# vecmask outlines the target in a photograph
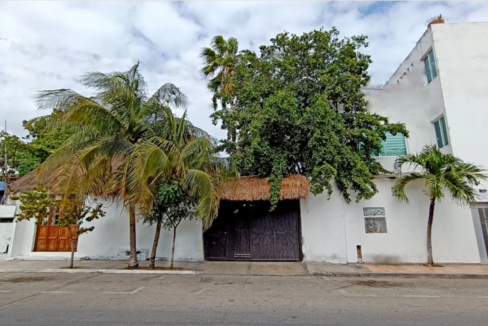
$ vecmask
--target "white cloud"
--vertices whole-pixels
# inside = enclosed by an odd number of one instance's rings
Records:
[[[382,84],[405,58],[426,29],[425,22],[429,17],[442,13],[448,22],[479,21],[488,18],[488,4],[481,2],[404,2],[394,3],[350,2],[177,2],[17,2],[0,2],[0,121],[9,120],[9,131],[23,136],[22,120],[47,113],[36,109],[34,98],[36,91],[45,89],[70,88],[85,94],[91,93],[75,80],[86,71],[101,71],[126,70],[137,61],[141,61],[141,68],[152,92],[165,82],[173,82],[183,90],[190,99],[189,116],[194,123],[221,139],[226,133],[210,123],[211,95],[206,88],[206,82],[199,73],[202,62],[198,55],[201,48],[208,45],[214,35],[234,36],[239,40],[241,49],[248,48],[257,51],[260,45],[268,43],[270,38],[283,31],[299,34],[323,27],[327,29],[336,26],[343,36],[368,35],[370,45],[365,51],[372,55],[373,63],[370,68],[373,84]]]

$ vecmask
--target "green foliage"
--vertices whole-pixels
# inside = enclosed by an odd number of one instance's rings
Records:
[[[94,207],[90,207],[86,205],[84,201],[72,201],[68,200],[62,205],[61,210],[63,214],[59,217],[58,221],[58,225],[62,227],[68,227],[72,225],[79,225],[79,227],[76,231],[75,229],[69,231],[75,234],[80,235],[94,230],[94,226],[88,227],[82,227],[83,222],[90,222],[96,219],[104,217],[105,213],[102,209],[102,204],[98,204]]]
[[[219,195],[220,181],[230,169],[224,168],[223,163],[216,155],[215,145],[216,141],[202,130],[195,129],[186,119],[186,113],[180,118],[176,118],[169,108],[166,112],[166,118],[159,127],[160,136],[144,141],[134,147],[132,169],[129,176],[134,193],[139,194],[138,200],[146,207],[143,211],[147,212],[153,206],[154,194],[161,191],[160,186],[164,185],[163,189],[176,182],[179,186],[188,196],[195,197],[196,203],[195,214],[204,221],[204,227],[209,226],[216,215],[219,203]]]
[[[432,201],[439,201],[445,196],[444,191],[448,190],[453,200],[462,205],[467,205],[476,200],[477,195],[474,186],[478,185],[481,180],[486,180],[485,170],[478,167],[470,163],[465,163],[460,159],[451,154],[444,154],[434,145],[430,146],[425,146],[419,154],[410,154],[398,157],[395,162],[395,170],[399,177],[393,188],[393,194],[400,200],[408,203],[408,199],[405,191],[406,186],[411,182],[419,180],[423,181],[427,190],[426,194]],[[402,174],[402,167],[412,165],[414,169],[413,173]]]
[[[147,86],[137,64],[125,72],[114,72],[106,74],[98,72],[89,72],[81,78],[83,84],[96,90],[93,97],[85,97],[69,89],[50,90],[41,92],[38,98],[40,108],[58,108],[55,126],[60,132],[72,134],[40,167],[39,173],[51,175],[58,170],[51,186],[56,188],[62,193],[71,193],[81,197],[88,194],[99,195],[108,192],[120,196],[131,210],[138,208],[144,211],[147,207],[144,195],[151,197],[149,188],[140,186],[132,182],[128,175],[136,161],[132,155],[136,147],[146,140],[158,135],[161,123],[166,117],[166,112],[172,107],[183,107],[186,102],[186,97],[177,87],[170,83],[163,84],[151,97],[147,93]],[[121,166],[114,171],[113,165]]]
[[[55,110],[52,114],[36,118],[29,121],[23,121],[23,126],[29,133],[24,140],[14,135],[10,135],[4,131],[0,133],[1,140],[0,143],[0,169],[6,173],[0,175],[0,180],[4,180],[10,176],[16,174],[22,176],[38,167],[51,154],[62,145],[62,144],[72,133],[71,131],[53,127],[56,121],[61,114],[59,110]],[[7,162],[5,162],[5,154],[7,154]]]
[[[11,135],[4,131],[3,130],[0,134],[0,181],[6,181],[8,185],[12,176],[17,174],[18,169],[23,167],[23,161],[30,158],[29,156],[30,154],[27,144],[23,141],[16,135]]]
[[[339,39],[339,33],[335,28],[329,31],[317,30],[298,36],[284,32],[271,39],[271,45],[260,46],[260,56],[249,50],[242,51],[232,76],[232,87],[235,103],[233,110],[225,108],[216,109],[212,116],[214,123],[221,122],[222,128],[228,130],[228,137],[222,143],[221,149],[227,152],[242,174],[269,178],[271,186],[271,196],[272,208],[277,202],[282,178],[298,172],[310,178],[311,190],[315,195],[326,190],[331,195],[333,180],[347,202],[351,200],[349,191],[355,191],[357,201],[373,197],[378,191],[371,178],[385,170],[372,156],[373,152],[381,150],[381,141],[386,139],[386,132],[409,134],[403,125],[390,123],[387,118],[367,111],[364,96],[360,89],[370,80],[367,72],[371,58],[359,51],[368,45],[365,36]],[[225,95],[220,92],[216,96],[221,98]],[[237,132],[237,139],[232,137]]]
[[[31,190],[23,192],[20,196],[11,196],[10,198],[13,200],[19,200],[20,202],[19,208],[21,213],[16,214],[17,222],[27,220],[35,219],[37,224],[47,220],[49,216],[49,211],[52,206],[54,206],[54,202],[52,197],[47,188],[42,185],[40,185],[35,188]]]
[[[211,47],[203,48],[200,56],[204,59],[205,64],[201,71],[202,75],[211,78],[207,86],[223,101],[223,106],[228,101],[232,105],[233,92],[232,91],[232,79],[234,70],[239,61],[238,48],[238,40],[232,37],[226,40],[220,35],[216,35],[211,42]],[[216,108],[217,97],[214,97],[214,104]]]
[[[181,183],[176,180],[172,180],[160,184],[159,188],[155,194],[154,201],[151,213],[144,215],[144,222],[151,224],[162,222],[162,227],[168,230],[178,226],[181,221],[185,219],[191,220],[195,215],[197,202],[197,198],[191,195],[182,187]]]
[[[34,168],[47,159],[47,157],[56,151],[73,133],[73,131],[69,129],[64,129],[56,126],[57,120],[63,115],[61,110],[54,109],[50,115],[43,116],[27,121],[23,121],[23,126],[30,134],[25,138],[30,141],[28,145],[30,151],[39,162]]]

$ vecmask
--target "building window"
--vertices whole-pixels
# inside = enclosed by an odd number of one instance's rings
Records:
[[[425,67],[428,83],[429,83],[437,76],[437,72],[435,60],[433,50],[431,50],[428,54],[426,58],[424,60]]]
[[[437,144],[439,148],[449,145],[448,137],[447,134],[447,130],[444,116],[441,117],[441,118],[434,122],[435,132],[436,134]]]
[[[480,220],[482,228],[483,237],[485,242],[485,245],[487,253],[488,253],[488,209],[486,208],[482,208],[480,209],[479,210]]]
[[[366,233],[387,233],[386,219],[384,207],[363,207],[363,213],[365,221],[365,229]]]
[[[390,133],[386,133],[386,140],[382,142],[382,148],[380,154],[376,151],[372,154],[375,156],[398,156],[407,154],[406,144],[404,135],[398,132],[395,136]]]

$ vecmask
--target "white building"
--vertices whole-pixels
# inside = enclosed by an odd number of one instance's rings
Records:
[[[364,89],[371,110],[389,118],[391,122],[404,122],[411,135],[405,142],[403,153],[417,153],[427,144],[437,144],[444,153],[451,153],[466,161],[488,168],[488,153],[483,150],[488,134],[488,93],[485,89],[488,84],[488,23],[431,24],[401,65],[393,74],[383,87]],[[419,263],[426,261],[426,231],[428,211],[428,199],[422,192],[422,184],[418,183],[413,187],[408,188],[409,205],[400,204],[391,197],[391,190],[394,180],[386,178],[376,178],[379,193],[371,200],[346,205],[338,193],[324,205],[323,199],[311,196],[302,202],[302,220],[304,239],[303,250],[305,259],[336,262],[358,262],[357,246],[360,246],[364,262]],[[479,186],[479,200],[469,208],[458,207],[448,196],[436,205],[433,229],[433,255],[436,262],[452,263],[456,262],[473,263],[487,262],[488,236],[488,198],[486,190],[488,185]],[[364,207],[382,207],[385,211],[386,233],[366,233]],[[396,154],[402,153],[397,136],[389,154],[378,158],[385,168],[392,170]],[[318,214],[327,214],[331,218],[315,219]],[[317,246],[316,241],[321,241],[323,245]]]
[[[230,203],[228,214],[235,214],[231,223],[220,218],[203,238],[199,221],[184,222],[178,229],[176,260],[199,261],[208,258],[225,260],[234,259],[283,259],[338,263],[354,263],[361,261],[375,263],[423,263],[427,261],[426,236],[429,201],[423,192],[423,183],[412,184],[406,189],[411,204],[402,204],[392,197],[391,188],[395,181],[392,174],[375,178],[379,192],[372,200],[346,203],[337,190],[328,201],[325,194],[317,196],[297,196],[292,211],[299,213],[274,225],[268,225],[265,218],[249,221],[244,212],[259,208],[250,202]],[[484,142],[488,137],[488,109],[488,92],[484,90],[488,84],[488,23],[431,24],[405,60],[382,88],[364,88],[371,110],[388,117],[392,122],[404,122],[411,135],[405,140],[401,135],[389,138],[385,144],[385,150],[378,160],[391,171],[396,155],[419,152],[426,144],[437,144],[444,153],[452,153],[466,161],[488,168],[488,154],[484,150]],[[433,256],[436,263],[488,263],[488,185],[481,185],[478,190],[480,197],[471,207],[461,207],[452,202],[449,196],[436,205],[433,228]],[[94,222],[95,231],[80,237],[76,256],[97,259],[125,259],[129,245],[127,213],[122,206],[115,203],[107,208],[107,216]],[[9,256],[36,259],[67,257],[67,252],[38,250],[36,242],[40,239],[34,222],[22,222],[14,224]],[[142,259],[149,254],[155,229],[138,223],[137,244]],[[170,256],[171,232],[166,231],[161,236],[157,257],[164,259]],[[41,249],[59,247],[62,239],[46,234]],[[231,239],[223,235],[230,229],[238,235]]]

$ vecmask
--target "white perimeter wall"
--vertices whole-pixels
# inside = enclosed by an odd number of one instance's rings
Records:
[[[124,252],[129,249],[129,220],[127,211],[120,202],[114,202],[104,201],[104,208],[106,216],[83,226],[95,226],[94,231],[80,235],[76,257],[88,257],[92,259],[128,259]],[[203,252],[202,227],[200,219],[192,221],[183,221],[177,229],[175,253],[175,260],[182,261],[203,261]],[[23,221],[14,224],[12,249],[8,252],[10,257],[37,258],[47,258],[68,257],[70,253],[56,252],[33,252],[36,227],[34,221]],[[150,226],[139,221],[137,225],[137,250],[146,251],[149,258],[152,247],[155,231],[155,226]],[[157,259],[169,259],[171,255],[171,250],[173,235],[172,231],[162,230],[157,251]]]
[[[5,253],[10,243],[12,228],[13,223],[0,223],[0,253]]]
[[[426,244],[426,234],[429,203],[428,198],[423,193],[423,184],[418,182],[407,187],[407,193],[411,204],[403,204],[395,200],[390,192],[395,180],[385,179],[375,179],[379,192],[373,199],[366,201],[346,203],[336,189],[328,201],[326,193],[316,196],[312,194],[301,202],[301,213],[303,252],[305,261],[311,261],[337,263],[354,263],[358,261],[356,245],[361,245],[364,263],[425,263],[427,259]],[[435,261],[441,263],[480,263],[480,256],[473,221],[473,217],[469,208],[463,208],[453,203],[450,198],[446,198],[436,205],[433,226],[433,253]],[[364,224],[363,207],[385,207],[387,228],[387,234],[366,234]]]

